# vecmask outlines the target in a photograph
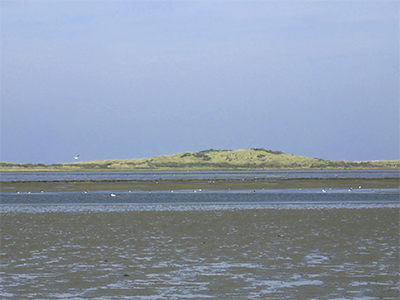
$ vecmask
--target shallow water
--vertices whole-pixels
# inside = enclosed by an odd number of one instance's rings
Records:
[[[400,287],[399,227],[400,213],[399,189],[354,189],[350,192],[346,189],[333,188],[324,192],[320,189],[254,190],[216,191],[206,190],[158,191],[150,192],[118,192],[112,191],[90,192],[0,193],[1,255],[0,298],[7,299],[258,299],[399,299]]]
[[[369,299],[399,299],[399,203],[304,203],[230,203],[208,204],[182,203],[70,205],[4,205],[1,215],[1,259],[2,263],[0,297],[4,299],[181,299]]]
[[[131,192],[127,191],[67,192],[23,193],[18,194],[14,193],[0,193],[1,200],[0,211],[4,205],[20,205],[27,204],[31,205],[52,204],[141,204],[162,203],[166,204],[183,203],[197,203],[201,204],[214,203],[286,203],[290,202],[297,203],[312,203],[349,202],[369,202],[373,203],[394,202],[400,202],[400,189],[355,189],[350,192],[346,189],[335,188],[324,192],[320,189],[315,189],[255,190],[196,190],[166,191],[157,191],[147,192],[135,191]]]

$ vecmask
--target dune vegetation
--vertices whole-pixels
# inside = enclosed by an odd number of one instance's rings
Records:
[[[340,161],[326,160],[319,158],[311,158],[260,148],[252,148],[250,149],[228,150],[217,150],[211,149],[198,152],[188,152],[141,159],[119,159],[109,160],[87,161],[68,163],[48,164],[36,163],[20,164],[4,162],[0,162],[0,171],[67,171],[122,170],[213,170],[258,169],[392,169],[399,168],[400,164],[400,160],[378,161]]]

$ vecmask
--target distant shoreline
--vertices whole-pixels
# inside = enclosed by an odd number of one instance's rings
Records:
[[[250,149],[227,150],[216,150],[212,149],[195,152],[187,152],[140,159],[119,159],[88,161],[75,161],[72,163],[59,163],[47,165],[42,163],[30,163],[22,164],[7,162],[0,162],[0,172],[14,171],[16,172],[29,171],[46,171],[50,172],[59,171],[69,172],[74,171],[174,171],[209,171],[216,170],[220,171],[237,170],[346,170],[393,169],[398,169],[400,166],[400,160],[344,161],[346,160],[337,161],[318,158],[312,158],[270,150],[263,148],[248,148]]]
[[[42,168],[36,167],[30,168],[20,167],[4,168],[0,167],[0,172],[164,172],[171,172],[175,171],[179,172],[194,171],[320,171],[329,171],[358,170],[399,170],[400,174],[400,168],[396,166],[388,166],[384,167],[379,166],[375,167],[344,167],[310,168],[292,168],[288,167],[278,168],[165,168],[143,169],[139,168],[135,169],[113,168],[103,168],[105,169],[93,168],[94,169],[76,167],[48,168]]]

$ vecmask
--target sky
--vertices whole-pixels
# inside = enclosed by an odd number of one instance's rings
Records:
[[[78,153],[81,160],[122,159],[140,158],[210,149],[237,149],[259,147],[304,156],[335,160],[387,160],[400,158],[399,91],[399,1],[239,1],[15,1],[0,0],[1,35],[1,137],[0,161],[20,163],[50,163],[72,162]]]

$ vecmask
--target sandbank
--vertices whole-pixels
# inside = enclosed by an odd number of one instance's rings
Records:
[[[176,190],[209,189],[212,190],[246,190],[269,189],[322,188],[356,188],[360,187],[373,189],[386,188],[399,188],[400,184],[400,178],[353,178],[345,179],[341,178],[335,179],[314,179],[307,179],[251,180],[150,180],[120,180],[98,181],[36,181],[0,182],[0,192],[59,192],[84,191],[88,190],[93,191],[109,191],[107,190],[119,191]]]

